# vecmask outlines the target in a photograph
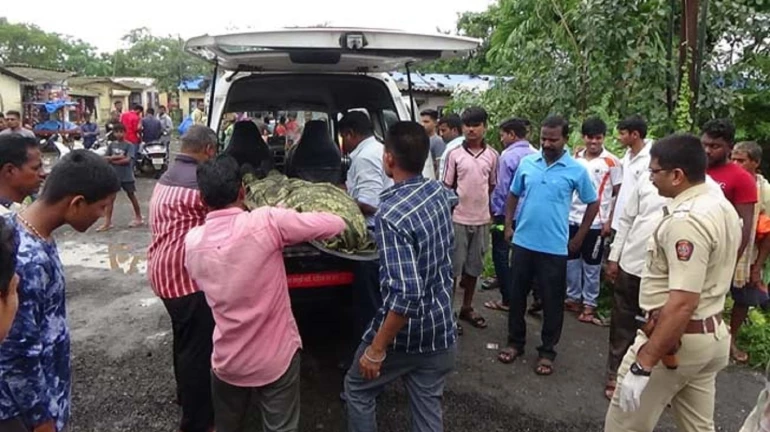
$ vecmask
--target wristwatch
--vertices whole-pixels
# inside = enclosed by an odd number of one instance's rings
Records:
[[[638,362],[634,362],[631,366],[630,368],[630,372],[635,375],[648,377],[651,376],[651,371],[648,371],[643,368]]]

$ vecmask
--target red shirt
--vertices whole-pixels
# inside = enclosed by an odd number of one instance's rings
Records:
[[[733,205],[748,204],[756,203],[758,200],[756,181],[752,175],[748,173],[745,169],[734,163],[728,161],[728,163],[713,167],[708,168],[707,173],[710,176],[720,185],[725,196]]]
[[[129,111],[122,114],[120,120],[124,126],[126,130],[124,138],[127,141],[134,144],[139,144],[140,140],[138,134],[139,125],[141,120],[138,114],[134,111]]]

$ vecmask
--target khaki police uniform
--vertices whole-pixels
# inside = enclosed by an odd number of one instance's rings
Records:
[[[664,210],[664,216],[647,246],[647,255],[640,288],[640,308],[647,313],[661,309],[667,302],[671,289],[701,294],[687,332],[683,335],[677,355],[680,364],[676,370],[669,370],[661,362],[654,367],[649,381],[641,396],[641,406],[637,411],[626,413],[619,406],[619,393],[625,376],[636,359],[637,352],[649,340],[642,331],[638,331],[634,344],[626,354],[618,372],[618,387],[606,415],[605,432],[652,432],[664,410],[670,403],[679,431],[714,431],[713,421],[716,374],[729,363],[730,336],[726,325],[720,318],[733,276],[733,272],[741,237],[740,222],[735,209],[723,196],[711,193],[706,183],[688,189],[675,198]]]

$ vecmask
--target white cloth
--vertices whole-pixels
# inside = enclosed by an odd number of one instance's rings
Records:
[[[623,174],[619,159],[605,149],[599,156],[589,161],[584,157],[585,151],[579,152],[575,159],[579,163],[585,167],[588,172],[597,194],[600,204],[600,210],[596,217],[592,223],[591,228],[601,228],[609,219],[613,202],[613,187],[621,184]],[[569,220],[571,224],[581,224],[587,207],[579,198],[577,194],[573,194],[572,203],[569,216]]]
[[[648,176],[649,165],[650,161],[650,150],[653,143],[649,140],[645,140],[645,146],[634,156],[631,155],[631,150],[627,150],[621,161],[623,175],[621,188],[616,199],[615,210],[611,226],[614,230],[618,231],[618,221],[631,192],[641,176]]]
[[[18,213],[25,208],[24,207],[23,205],[18,203],[12,203],[9,208],[4,207],[6,206],[0,205],[0,216],[10,213]]]
[[[439,159],[438,166],[438,174],[437,179],[441,180],[444,178],[444,174],[446,161],[447,156],[451,150],[461,145],[464,141],[464,136],[461,135],[448,143],[443,153]]]
[[[393,181],[385,173],[383,167],[383,158],[384,146],[372,136],[362,141],[350,154],[351,164],[347,174],[346,186],[348,194],[358,202],[377,208],[379,205],[381,192],[393,185]],[[367,217],[367,225],[373,225],[373,217]]]
[[[629,371],[624,377],[622,382],[618,383],[620,395],[619,396],[619,403],[623,412],[632,412],[638,410],[640,406],[642,394],[651,377],[647,376],[635,375]]]
[[[618,223],[614,240],[607,260],[617,262],[624,272],[641,278],[645,263],[647,242],[654,232],[663,215],[663,207],[672,200],[660,196],[657,189],[652,183],[649,175],[643,175],[629,193],[628,200],[622,210]],[[719,185],[710,177],[706,175],[706,181],[712,193],[723,194]]]

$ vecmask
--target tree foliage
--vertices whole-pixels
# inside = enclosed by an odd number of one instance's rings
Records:
[[[641,114],[647,118],[656,137],[683,127],[689,130],[716,116],[732,116],[740,127],[751,127],[756,139],[770,144],[770,136],[761,125],[770,124],[770,113],[762,103],[768,100],[768,77],[770,73],[770,2],[766,0],[710,0],[700,82],[696,93],[681,76],[687,73],[679,54],[681,44],[682,0],[499,0],[485,12],[466,14],[458,21],[457,34],[470,34],[469,30],[480,30],[474,35],[485,38],[483,48],[474,56],[461,62],[439,64],[445,73],[485,72],[514,78],[484,93],[458,95],[453,106],[458,108],[473,102],[488,107],[494,122],[512,115],[524,116],[536,123],[551,113],[566,115],[574,124],[591,115],[601,115],[607,122],[633,114]],[[688,113],[687,106],[695,106],[697,110]],[[469,27],[470,22],[484,26]]]
[[[39,67],[63,69],[85,76],[139,76],[156,78],[160,90],[174,91],[182,80],[211,74],[211,67],[204,62],[185,53],[183,49],[184,41],[178,36],[153,36],[146,27],[132,30],[122,38],[126,47],[111,53],[98,53],[95,47],[81,40],[64,35],[46,32],[34,25],[9,23],[6,18],[0,18],[0,64],[23,63]]]

